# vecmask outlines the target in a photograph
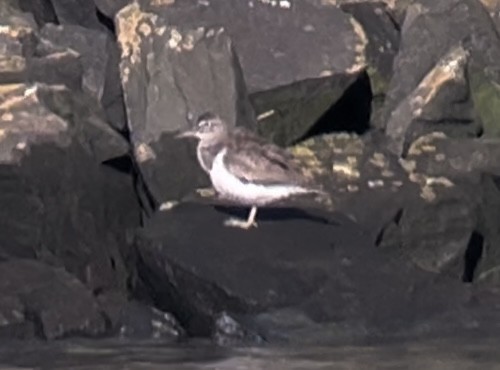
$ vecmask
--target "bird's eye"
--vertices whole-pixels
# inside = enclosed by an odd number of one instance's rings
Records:
[[[200,122],[199,125],[200,128],[207,128],[211,127],[211,121],[209,120],[204,120]]]

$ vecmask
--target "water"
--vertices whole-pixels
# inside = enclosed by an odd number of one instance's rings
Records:
[[[64,341],[49,343],[40,343],[36,342],[3,344],[0,350],[0,369],[134,369],[147,370],[168,369],[191,370],[211,369],[224,370],[239,370],[262,369],[271,370],[362,369],[452,369],[456,370],[475,369],[500,369],[500,355],[497,338],[480,338],[460,339],[434,339],[430,340],[354,346],[333,346],[275,347],[271,346],[230,348],[221,347],[205,342],[192,342],[184,344],[171,344],[156,342],[137,342],[116,340],[96,341]]]

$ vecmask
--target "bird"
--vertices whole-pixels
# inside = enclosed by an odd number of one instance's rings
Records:
[[[250,130],[243,127],[230,127],[218,114],[208,111],[199,115],[194,128],[183,131],[176,135],[177,138],[194,138],[198,140],[197,149],[197,159],[201,167],[208,175],[213,186],[219,197],[250,208],[247,219],[230,218],[224,221],[225,226],[235,227],[246,229],[257,226],[256,217],[258,208],[300,194],[317,194],[326,195],[325,191],[319,187],[310,183],[310,180],[304,177],[298,166],[294,163],[292,154]]]

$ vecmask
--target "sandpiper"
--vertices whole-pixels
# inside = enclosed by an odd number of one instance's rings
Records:
[[[246,229],[257,226],[256,220],[257,208],[299,194],[316,193],[325,194],[322,190],[311,185],[293,162],[293,158],[291,154],[247,129],[241,127],[231,128],[217,115],[211,112],[207,112],[199,116],[195,128],[178,134],[178,138],[192,137],[198,139],[197,152],[197,158],[200,165],[209,176],[213,187],[221,198],[246,206],[251,207],[247,220],[232,218],[225,221],[224,225]]]

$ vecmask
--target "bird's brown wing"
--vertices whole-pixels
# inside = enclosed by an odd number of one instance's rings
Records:
[[[242,131],[235,132],[233,137],[228,142],[227,151],[224,162],[230,172],[245,181],[266,184],[288,184],[290,183],[300,185],[304,183],[302,176],[296,165],[292,162],[293,156],[281,148],[250,132],[241,130]]]
[[[259,146],[264,149],[274,158],[280,161],[285,162],[292,162],[294,158],[291,153],[288,152],[282,148],[270,142],[266,139],[253,132],[241,127],[237,127],[239,128],[235,128],[231,135],[234,138],[231,141],[238,149]],[[250,150],[253,148],[249,148]]]

